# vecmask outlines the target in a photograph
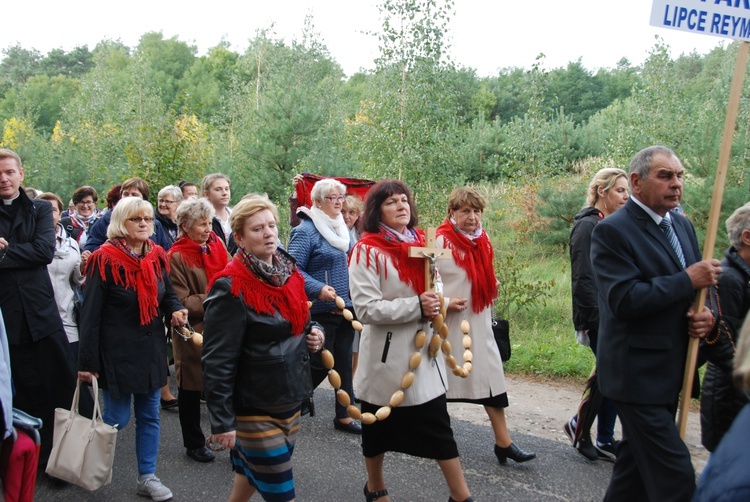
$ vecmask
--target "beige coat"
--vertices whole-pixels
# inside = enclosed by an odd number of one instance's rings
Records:
[[[429,332],[429,324],[420,322],[421,315],[418,296],[415,291],[399,279],[398,272],[388,258],[383,266],[381,254],[380,272],[376,272],[374,250],[364,248],[358,261],[357,254],[362,243],[353,249],[349,267],[350,293],[354,308],[364,328],[361,334],[359,363],[354,382],[357,396],[367,402],[382,406],[388,404],[393,393],[401,388],[401,379],[409,369],[409,359],[415,351],[414,338],[419,328]],[[411,406],[425,403],[445,393],[446,369],[442,354],[435,360],[429,358],[427,343],[421,351],[423,361],[416,370],[414,383],[406,392],[402,406]],[[368,261],[364,251],[370,253],[370,268],[366,265]]]
[[[471,285],[464,270],[457,266],[453,260],[439,260],[437,264],[443,284],[445,302],[450,301],[450,297],[468,298],[469,302],[466,310],[459,312],[448,312],[446,321],[449,328],[448,340],[453,348],[453,354],[459,365],[463,364],[463,348],[462,344],[463,334],[460,329],[460,323],[465,317],[469,322],[472,341],[473,366],[472,371],[467,378],[458,377],[450,373],[448,377],[449,384],[448,399],[480,399],[503,394],[506,390],[503,367],[498,348],[491,330],[491,305],[478,314],[474,313],[471,298]],[[436,247],[445,247],[444,239],[441,235],[436,240]]]

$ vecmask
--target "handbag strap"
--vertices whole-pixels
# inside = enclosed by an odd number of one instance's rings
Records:
[[[101,411],[99,405],[98,380],[92,373],[91,377],[91,381],[93,392],[94,407],[91,422],[92,429],[96,428],[97,422],[103,422]],[[80,415],[79,410],[80,391],[83,381],[78,379],[70,409],[69,420],[72,421],[75,416]]]

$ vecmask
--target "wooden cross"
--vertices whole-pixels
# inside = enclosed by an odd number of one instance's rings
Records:
[[[435,241],[436,228],[430,226],[427,230],[426,247],[413,247],[409,248],[409,257],[416,258],[421,258],[425,260],[425,285],[426,291],[435,291],[436,271],[435,261],[438,259],[447,259],[452,258],[452,251],[449,249],[436,248]]]

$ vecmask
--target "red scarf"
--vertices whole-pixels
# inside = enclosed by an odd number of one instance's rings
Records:
[[[222,277],[232,277],[230,293],[236,297],[241,297],[245,304],[260,314],[274,315],[277,310],[284,319],[289,321],[292,326],[292,333],[296,336],[301,336],[310,317],[306,294],[304,288],[304,278],[296,268],[282,287],[275,287],[261,280],[253,274],[242,261],[238,253],[227,265],[222,271],[215,275],[208,287],[210,291],[214,281]]]
[[[211,232],[206,244],[205,250],[201,245],[184,235],[175,242],[168,253],[170,260],[174,253],[179,253],[181,258],[188,267],[199,268],[204,270],[209,283],[217,273],[224,269],[228,262],[227,251],[222,241],[218,238],[214,232]]]
[[[90,256],[86,265],[87,270],[91,268],[98,269],[102,280],[106,280],[106,270],[110,268],[114,284],[135,291],[138,299],[141,325],[148,325],[159,314],[158,285],[165,270],[169,274],[169,265],[166,254],[162,247],[149,242],[151,249],[145,256],[139,259],[135,259],[127,253],[108,241]]]
[[[464,270],[471,284],[472,310],[477,314],[492,304],[497,295],[496,281],[493,264],[494,251],[491,243],[484,229],[478,238],[471,240],[447,219],[437,228],[436,236],[443,236],[446,248],[453,250],[453,258],[457,266]]]
[[[363,249],[366,247],[375,249],[375,267],[376,273],[380,274],[380,263],[382,259],[386,280],[387,276],[386,260],[390,259],[394,267],[398,271],[399,279],[410,286],[419,294],[425,292],[424,275],[424,259],[409,258],[409,248],[425,246],[425,234],[421,229],[415,228],[417,241],[413,243],[408,243],[385,238],[381,233],[365,232],[356,245],[356,250],[351,251],[349,259],[356,254],[357,264],[360,259],[360,254],[364,251],[367,257],[366,267],[371,267],[369,250]]]

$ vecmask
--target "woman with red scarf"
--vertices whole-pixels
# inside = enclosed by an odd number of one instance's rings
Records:
[[[502,363],[491,327],[493,302],[497,295],[497,281],[493,268],[494,251],[487,234],[481,226],[481,217],[486,204],[484,197],[474,188],[466,187],[454,190],[449,197],[448,216],[442,225],[438,227],[436,245],[452,250],[453,260],[442,260],[439,264],[440,274],[444,285],[445,299],[448,303],[446,322],[449,328],[448,340],[453,347],[461,347],[463,334],[460,328],[461,321],[465,319],[470,322],[470,335],[472,339],[473,366],[470,378],[460,378],[449,372],[448,401],[472,403],[484,405],[492,426],[495,437],[494,452],[500,464],[505,464],[509,458],[517,462],[524,462],[535,458],[536,454],[523,451],[513,443],[507,429],[504,410],[508,405],[508,401]]]
[[[291,458],[299,429],[301,404],[311,396],[310,353],[321,351],[325,339],[318,325],[311,322],[303,278],[290,255],[278,248],[278,211],[266,196],[252,195],[242,199],[234,208],[229,219],[232,232],[239,249],[228,265],[212,279],[205,302],[203,355],[202,360],[204,386],[212,433],[211,440],[214,448],[232,448],[231,457],[235,473],[231,501],[249,500],[257,490],[265,500],[286,501],[296,498]]]
[[[122,429],[129,421],[132,400],[136,422],[136,453],[139,474],[137,493],[157,501],[169,500],[173,494],[155,475],[160,431],[159,410],[161,389],[167,381],[166,350],[162,313],[170,317],[173,326],[184,325],[188,313],[179,302],[169,280],[169,265],[166,251],[149,239],[153,232],[153,208],[148,201],[135,197],[122,198],[114,210],[107,231],[107,241],[91,255],[86,265],[86,286],[79,336],[79,379],[91,382],[91,375],[96,376],[103,391],[104,406],[103,421]]]
[[[204,302],[208,284],[216,274],[223,270],[230,258],[222,240],[212,231],[213,207],[206,199],[191,199],[184,202],[176,209],[175,216],[178,237],[168,253],[171,267],[170,276],[173,287],[179,299],[188,311],[188,322],[195,331],[203,333]],[[173,331],[172,342],[178,388],[178,409],[183,441],[187,456],[199,462],[209,462],[215,458],[205,444],[205,437],[201,429],[200,420],[201,416],[200,399],[203,388],[201,364],[201,346]]]
[[[351,298],[358,317],[364,325],[360,343],[360,359],[355,384],[363,412],[376,413],[380,407],[388,406],[394,393],[402,388],[402,380],[415,351],[415,334],[420,330],[428,331],[429,323],[439,312],[440,302],[436,293],[424,291],[424,260],[408,257],[410,247],[425,245],[424,233],[415,227],[417,219],[408,187],[399,180],[385,180],[374,185],[367,194],[363,216],[365,233],[351,251],[349,265]],[[362,445],[368,479],[363,490],[367,501],[389,500],[383,469],[385,452],[395,451],[419,457],[436,459],[446,479],[450,492],[450,500],[461,501],[472,500],[461,466],[447,410],[446,395],[447,372],[443,356],[430,357],[427,343],[420,349],[421,363],[413,369],[413,382],[404,392],[403,401],[391,410],[387,418],[362,426]]]

